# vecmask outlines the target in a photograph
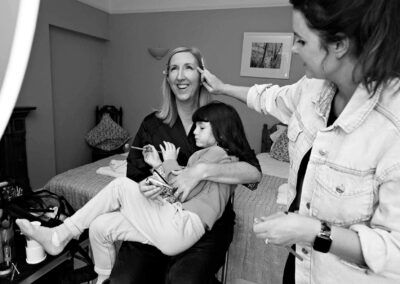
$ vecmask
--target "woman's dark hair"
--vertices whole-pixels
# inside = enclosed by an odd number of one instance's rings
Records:
[[[233,107],[224,103],[217,101],[212,102],[199,108],[192,116],[193,123],[200,122],[209,122],[211,125],[213,134],[219,146],[225,149],[229,155],[237,156],[241,160],[245,160],[244,153],[251,149],[247,140],[242,122],[238,113]]]
[[[358,61],[355,70],[361,74],[361,82],[366,86],[368,90],[376,93],[378,87],[386,85],[391,79],[400,77],[400,22],[398,18],[400,13],[400,0],[290,0],[293,8],[303,14],[309,28],[316,31],[320,36],[322,40],[322,47],[327,49],[327,44],[334,43],[347,36],[351,42],[351,51]]]

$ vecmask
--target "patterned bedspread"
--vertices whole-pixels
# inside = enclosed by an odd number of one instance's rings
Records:
[[[114,179],[113,177],[97,174],[96,170],[100,167],[109,165],[111,160],[123,160],[127,158],[118,154],[113,156],[88,164],[72,169],[57,175],[51,179],[43,188],[46,189],[57,194],[62,195],[68,200],[75,210],[79,209],[81,207],[91,198],[95,195],[106,185]]]
[[[227,279],[229,283],[240,283],[240,279],[261,284],[272,283],[270,284],[282,283],[282,275],[288,252],[283,248],[271,245],[267,245],[260,239],[256,238],[252,228],[254,218],[257,217],[271,215],[279,210],[276,200],[279,186],[287,181],[286,179],[274,176],[264,175],[257,190],[251,191],[241,186],[235,190],[234,210],[236,214],[236,221],[233,240],[229,250],[229,257]]]

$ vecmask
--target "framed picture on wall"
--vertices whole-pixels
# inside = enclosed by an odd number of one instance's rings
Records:
[[[242,53],[241,68],[240,76],[274,78],[287,79],[289,78],[289,74],[291,62],[291,50],[293,42],[293,33],[253,33],[248,32],[244,33]]]

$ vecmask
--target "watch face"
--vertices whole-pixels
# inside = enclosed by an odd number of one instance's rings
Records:
[[[314,249],[317,251],[325,253],[329,251],[332,243],[332,239],[329,237],[320,234],[316,237],[313,245],[313,249]]]
[[[316,237],[313,246],[313,248],[317,251],[325,253],[329,251],[332,243],[332,240],[330,236],[331,235],[331,231],[330,227],[327,223],[323,222],[321,224],[321,230]]]

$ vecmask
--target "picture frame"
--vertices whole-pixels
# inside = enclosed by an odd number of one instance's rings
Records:
[[[240,76],[270,78],[289,79],[289,74],[291,62],[291,51],[293,43],[293,33],[266,33],[244,32],[243,43]]]

